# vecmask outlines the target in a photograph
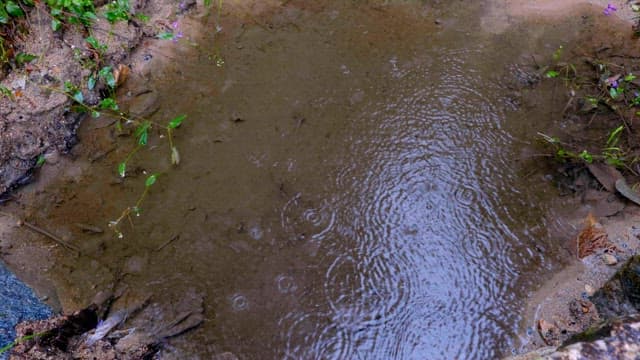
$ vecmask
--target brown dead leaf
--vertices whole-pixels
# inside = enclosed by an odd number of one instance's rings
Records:
[[[600,250],[610,252],[614,252],[618,250],[616,246],[608,240],[608,235],[598,224],[596,220],[590,212],[586,219],[586,225],[578,235],[577,240],[577,250],[578,258],[580,259],[593,254]]]
[[[560,332],[559,328],[554,324],[547,321],[541,318],[538,322],[538,330],[541,337],[547,345],[554,346],[559,344]]]
[[[113,71],[113,74],[116,81],[116,86],[118,87],[122,85],[127,79],[130,71],[129,67],[123,64],[119,64]]]

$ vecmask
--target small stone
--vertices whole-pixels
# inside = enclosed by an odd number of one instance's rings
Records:
[[[541,318],[538,323],[538,330],[541,337],[547,345],[552,346],[556,346],[560,344],[559,338],[560,336],[560,331],[556,325],[552,323],[548,322]]]
[[[603,254],[602,257],[603,262],[607,265],[612,266],[616,264],[617,264],[618,261],[615,256],[614,256],[610,254]]]
[[[593,296],[591,295],[595,294],[596,290],[594,287],[588,284],[587,283],[584,287],[586,292],[588,296]]]

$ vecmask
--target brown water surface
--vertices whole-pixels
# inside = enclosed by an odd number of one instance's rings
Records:
[[[523,160],[535,141],[536,132],[547,127],[561,100],[553,92],[521,99],[517,83],[527,74],[515,64],[532,64],[531,53],[544,62],[560,43],[566,45],[591,25],[594,14],[586,10],[555,24],[514,23],[500,33],[481,30],[482,5],[463,2],[434,6],[413,3],[350,5],[340,1],[321,1],[310,6],[296,2],[251,13],[223,12],[220,24],[213,17],[202,20],[204,30],[197,49],[179,41],[165,68],[156,69],[145,86],[157,92],[162,106],[153,119],[160,122],[183,112],[189,117],[175,135],[182,159],[179,168],[171,169],[165,140],[152,139],[151,150],[135,156],[124,184],[114,183],[114,167],[126,152],[115,150],[74,181],[55,185],[68,195],[62,203],[43,205],[32,213],[73,234],[73,241],[110,266],[105,270],[94,260],[61,256],[50,273],[63,303],[84,303],[116,277],[140,298],[149,293],[155,302],[171,304],[190,290],[204,295],[206,321],[198,330],[171,341],[166,357],[207,359],[224,350],[249,359],[492,359],[515,350],[523,303],[528,293],[567,256],[558,241],[561,210],[552,200],[556,193],[535,162]],[[162,171],[132,228],[125,223],[125,237],[82,235],[73,222],[105,224],[138,197],[145,172]],[[83,133],[86,151],[90,151],[94,129],[88,124]],[[212,58],[215,52],[225,58],[223,67]],[[110,140],[127,145],[130,139]]]

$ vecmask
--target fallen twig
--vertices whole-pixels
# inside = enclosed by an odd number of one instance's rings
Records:
[[[172,237],[157,248],[156,251],[160,251],[161,250],[172,242],[180,237],[180,235],[174,235]]]
[[[23,220],[19,220],[17,225],[25,226],[35,232],[47,237],[68,249],[73,250],[79,253],[81,253],[79,248],[63,240],[48,231],[28,222]]]
[[[68,249],[75,251],[79,254],[82,254],[79,248],[61,239],[55,235],[46,230],[39,227],[26,221],[21,219],[14,215],[6,212],[0,211],[0,215],[12,218],[16,220],[16,225],[21,226],[25,226],[33,231],[38,233],[44,236],[49,238],[59,244]]]

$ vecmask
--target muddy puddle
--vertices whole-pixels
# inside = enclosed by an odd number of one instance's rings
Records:
[[[45,187],[29,186],[16,202],[29,220],[56,233],[89,255],[78,256],[58,246],[52,258],[36,251],[43,264],[34,271],[20,255],[19,245],[5,254],[12,267],[68,311],[85,306],[99,290],[114,286],[124,290],[123,304],[150,296],[154,302],[170,306],[189,293],[204,297],[205,321],[198,329],[169,342],[166,357],[205,359],[228,350],[243,359],[428,359],[497,358],[517,350],[525,297],[570,257],[562,241],[574,230],[561,220],[566,212],[535,153],[536,132],[547,127],[563,100],[552,91],[529,93],[525,86],[535,80],[533,63],[546,61],[559,45],[568,46],[581,33],[592,30],[599,12],[582,6],[568,19],[555,23],[513,21],[507,30],[491,31],[483,20],[486,4],[436,5],[411,3],[347,5],[343,2],[321,1],[312,5],[292,2],[276,7],[235,5],[215,16],[192,21],[204,27],[203,36],[176,43],[161,53],[150,51],[143,61],[160,64],[136,83],[134,78],[123,91],[125,102],[151,96],[158,109],[151,118],[159,123],[184,112],[188,117],[174,137],[182,158],[179,167],[171,168],[166,140],[151,135],[149,150],[137,153],[130,164],[127,178],[119,182],[115,168],[130,148],[131,138],[119,137],[105,122],[85,121],[74,165]],[[161,173],[144,204],[142,215],[123,225],[124,237],[119,239],[105,226],[141,194],[146,173]],[[17,230],[29,245],[21,245],[23,253],[52,244],[42,237]],[[86,224],[103,228],[104,234],[88,233]]]

